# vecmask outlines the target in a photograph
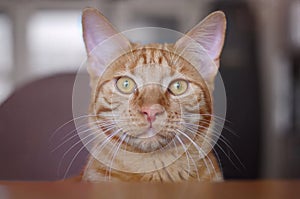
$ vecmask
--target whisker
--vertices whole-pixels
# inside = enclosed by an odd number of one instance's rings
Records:
[[[226,130],[233,135],[237,137],[239,137],[239,135],[231,129],[225,125],[225,122],[223,125],[218,123],[218,122],[214,120],[213,123],[214,121],[214,125],[219,126],[221,128],[222,128]],[[205,124],[208,124],[212,121],[210,121],[203,119],[203,121],[208,122]]]
[[[176,151],[177,157],[179,153],[178,150],[177,146],[174,139],[172,139],[172,141],[174,144],[174,146]],[[175,135],[176,137],[176,134]]]
[[[58,172],[59,172],[63,161],[66,155],[76,146],[82,142],[82,140],[80,140],[78,141],[69,148],[63,155],[59,163],[58,168]],[[83,140],[88,139],[86,138],[93,136],[91,135],[95,136],[93,135],[97,134],[97,131],[96,131],[92,133],[83,138]],[[87,146],[88,143],[86,143],[82,146],[84,147],[81,147],[79,151],[80,151],[86,146]],[[96,137],[100,136],[101,135],[97,135]],[[64,176],[65,178],[66,174],[66,172]],[[93,141],[95,138],[92,138]]]
[[[119,141],[121,137],[123,137],[121,141],[117,147],[117,148],[114,154],[113,155],[109,169],[109,178],[108,178],[110,182],[111,180],[111,174],[113,162],[120,148],[120,147],[124,141],[127,135],[124,133],[119,139]]]
[[[233,150],[229,143],[230,143],[229,140],[228,140],[221,134],[218,133],[220,132],[215,132],[212,128],[210,134],[211,132],[211,136],[212,135],[224,143],[230,150],[234,155],[235,157],[244,168],[246,167],[244,165],[239,158]],[[207,128],[200,125],[197,125],[191,124],[189,125],[200,127],[198,128],[202,128],[208,130]],[[196,129],[192,128],[194,129],[192,130],[198,130]],[[218,147],[221,149],[221,148],[219,145]],[[224,150],[223,153],[225,153]],[[185,123],[188,124],[190,123]],[[198,131],[197,132],[198,134]],[[215,134],[216,133],[218,134]]]
[[[83,115],[78,117],[77,117],[70,120],[66,122],[56,129],[52,134],[49,139],[51,141],[58,131],[60,130],[67,125],[76,120],[81,119],[85,119],[89,117],[98,116],[96,115]]]
[[[98,129],[99,128],[92,128],[88,129],[77,134],[73,135],[64,141],[52,150],[51,149],[51,153],[55,152],[57,150],[62,146],[71,140],[76,137],[80,134],[86,133],[90,131]]]
[[[194,131],[192,132],[202,137],[202,139],[203,137],[205,142],[206,140],[204,139],[210,139],[223,153],[230,161],[236,169],[240,171],[240,169],[238,167],[233,161],[227,154],[224,150],[217,142],[217,141],[209,137],[205,137],[201,134],[200,134],[194,130],[197,130],[195,129],[191,129],[188,127],[187,126],[187,130]],[[241,161],[237,155],[233,150],[231,146],[226,142],[222,139],[218,139],[219,137],[213,133],[211,135],[216,137],[216,138],[224,143],[229,149],[233,154],[234,156],[238,161],[240,165],[244,168],[245,168],[244,164]],[[210,142],[207,141],[207,143],[211,143]],[[211,144],[209,145],[213,146]]]
[[[93,156],[98,156],[100,153],[104,148],[104,147],[112,138],[113,137],[118,134],[121,130],[122,129],[119,129],[113,133],[104,140],[100,145],[101,146],[95,146],[93,150],[94,150],[94,151],[90,153],[96,154]],[[93,158],[92,161],[89,161],[86,167],[87,168],[91,167],[90,166],[93,162],[94,160],[95,162],[95,158]]]
[[[189,119],[194,119],[198,121],[200,120],[201,121],[206,121],[211,123],[212,122],[216,123],[221,126],[224,124],[224,121],[219,121],[215,118],[211,118],[211,120],[206,119],[204,118],[200,118],[200,116],[181,116],[182,119],[191,120]]]
[[[214,135],[212,136],[216,137],[216,141],[215,140],[212,141],[215,141],[214,143],[216,143],[217,140],[221,140],[225,142],[228,141],[226,142],[230,142],[224,138],[226,137],[223,138],[221,134],[218,133],[220,132],[215,132],[213,128],[212,130],[209,126],[208,128],[200,125],[197,125],[197,128],[196,128],[192,126],[185,126],[186,129],[190,131],[190,132],[195,134],[197,135],[204,136],[198,132],[199,127],[200,128],[208,131],[209,130],[210,135]],[[186,124],[188,124],[187,122]],[[223,140],[224,139],[226,140]]]
[[[83,131],[79,132],[76,134],[70,137],[66,140],[60,144],[55,148],[50,152],[52,153],[58,149],[66,143],[75,137],[81,134],[86,133],[90,131],[95,130],[99,128],[99,126],[95,126],[97,127],[87,129]],[[114,126],[116,124],[111,123],[113,124],[106,125],[104,126],[109,127]]]
[[[195,147],[198,151],[200,160],[201,159],[203,159],[203,160],[205,164],[208,169],[210,176],[212,175],[212,174],[209,167],[208,166],[207,161],[206,163],[205,156],[206,156],[204,151],[187,135],[183,132],[178,129],[176,129],[178,133],[179,132],[182,135],[186,137]],[[215,171],[215,169],[213,165],[213,164],[209,158],[209,160],[210,162],[214,171]],[[201,155],[203,155],[203,158],[201,158]]]
[[[188,157],[186,151],[187,153],[187,148],[186,147],[182,141],[179,137],[179,136],[175,134],[176,139],[178,140],[184,149],[186,154],[186,157],[188,165],[188,174],[190,177],[190,170],[191,172],[189,159]]]
[[[117,148],[118,144],[119,140],[120,142],[121,137],[117,137],[119,138],[115,141],[114,141],[113,145],[107,154],[108,157],[111,153],[112,155],[112,159],[114,155],[114,153],[113,152],[116,146]],[[106,165],[105,180],[106,180],[109,173],[107,172],[109,172],[107,168],[109,167]],[[118,129],[118,132],[123,131],[120,129]],[[112,139],[111,144],[113,141]],[[110,162],[111,164],[111,161]]]
[[[237,137],[239,137],[239,135],[231,129],[230,129],[224,125],[217,123],[219,122],[214,121],[209,121],[204,119],[200,120],[204,123],[209,125],[213,123],[212,122],[214,123],[213,124],[228,131],[228,132]],[[195,124],[189,123],[187,124],[194,125],[198,125],[200,124]],[[217,127],[212,127],[216,130],[219,130],[215,128]],[[184,119],[188,119],[190,118],[186,118],[182,117]]]
[[[71,167],[74,161],[79,154],[83,149],[87,147],[88,144],[95,140],[102,135],[100,134],[97,135],[82,146],[73,157],[66,170],[64,175],[63,179],[65,179],[69,171],[69,170]],[[61,165],[60,163],[59,167],[59,169]]]
[[[97,124],[99,124],[96,126],[100,127],[104,127],[103,126],[111,124],[113,122],[109,122],[111,123],[104,121],[106,122],[100,121],[96,121],[92,122],[88,122],[79,126],[70,132],[65,135],[65,136],[61,138],[61,140],[65,140],[64,139],[72,134],[77,131],[77,132],[81,132],[81,129],[84,129],[92,125]],[[99,125],[100,124],[102,125]]]
[[[90,140],[84,144],[76,154],[74,157],[78,155],[80,151],[93,141],[97,139],[98,137],[102,135],[108,131],[112,130],[112,129],[116,127],[112,127],[108,129],[107,130],[100,133],[99,134],[100,130],[94,132],[81,139],[70,147],[63,155],[59,164],[59,168],[60,168],[63,160],[68,153],[76,146],[84,140],[85,140],[93,135],[93,136],[98,133],[99,133],[98,135]],[[68,171],[71,166],[69,164],[67,171],[64,176],[64,177],[66,176]],[[75,158],[73,158],[71,162],[72,164]]]
[[[175,136],[179,142],[180,142],[184,149],[187,157],[188,167],[188,175],[190,175],[190,164],[188,158],[188,157],[192,160],[194,167],[196,171],[198,181],[200,181],[199,173],[198,168],[196,165],[195,161],[194,160],[190,154],[182,141],[179,136],[175,134]]]
[[[191,113],[185,114],[184,112],[183,116],[193,117],[194,116],[211,116],[213,118],[228,122],[228,123],[232,123],[232,122],[225,118],[221,116],[217,116],[216,114],[200,113]]]
[[[88,125],[90,124],[86,123],[81,125],[77,128],[76,128],[73,130],[69,132],[59,140],[63,140],[70,136],[72,134],[76,132],[76,131],[80,131],[81,129],[90,126]]]

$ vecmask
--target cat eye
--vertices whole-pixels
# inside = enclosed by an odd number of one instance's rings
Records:
[[[173,95],[177,95],[175,96],[181,95],[186,92],[187,88],[188,88],[188,84],[187,81],[183,80],[177,80],[173,81],[169,86],[168,89]]]
[[[127,77],[122,77],[118,79],[116,83],[116,87],[117,87],[119,91],[125,94],[130,94],[134,92],[136,88],[136,84],[135,83],[131,78]]]

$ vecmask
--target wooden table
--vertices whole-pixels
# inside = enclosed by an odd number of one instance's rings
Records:
[[[288,199],[300,199],[300,181],[288,181],[268,180],[266,181],[228,181],[221,183],[194,183],[172,184],[159,184],[137,183],[102,183],[96,184],[64,182],[0,182],[0,199],[33,199],[37,198],[46,199],[50,198],[61,199],[88,199],[111,198],[149,198],[153,199],[160,198],[182,198],[186,199],[191,198],[202,198],[206,199],[215,198],[225,199],[230,198],[252,199],[256,198],[267,199],[275,199],[279,198]]]

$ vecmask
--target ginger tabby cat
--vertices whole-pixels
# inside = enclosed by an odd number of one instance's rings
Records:
[[[223,179],[217,158],[212,150],[211,138],[214,134],[213,130],[213,106],[212,94],[214,87],[214,79],[219,69],[219,59],[225,38],[226,21],[224,13],[220,11],[211,14],[173,44],[159,44],[155,43],[143,45],[131,42],[123,35],[117,32],[105,17],[97,9],[88,8],[83,11],[82,23],[83,27],[83,35],[88,57],[88,70],[91,79],[90,84],[92,91],[89,112],[89,119],[90,129],[94,129],[94,135],[93,150],[81,177],[82,181],[98,182],[103,181],[133,181],[156,182],[204,181],[219,181]]]

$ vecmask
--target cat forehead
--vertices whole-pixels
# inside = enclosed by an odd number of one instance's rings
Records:
[[[158,81],[165,77],[176,77],[181,75],[179,74],[187,73],[184,75],[188,75],[188,69],[195,72],[193,69],[194,67],[190,65],[187,61],[175,53],[172,44],[150,44],[148,45],[135,47],[129,52],[122,56],[117,60],[119,63],[119,70],[118,70],[120,74],[124,72],[130,74],[134,76],[139,77],[146,81],[152,80],[153,81]]]
[[[136,81],[136,83],[139,85],[155,84],[159,84],[165,87],[169,84],[169,82],[177,76],[179,79],[179,77],[183,78],[180,74],[173,71],[171,69],[169,66],[160,65],[156,64],[146,64],[144,65],[138,65],[133,71],[125,75],[130,76]]]

